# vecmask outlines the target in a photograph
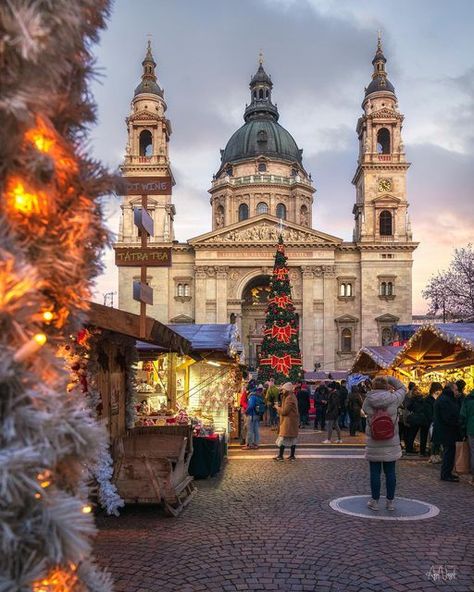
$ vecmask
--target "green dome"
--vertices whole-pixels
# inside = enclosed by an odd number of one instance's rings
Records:
[[[299,149],[291,134],[274,120],[265,118],[259,119],[250,119],[233,134],[222,154],[221,161],[222,165],[262,155],[278,158],[292,162],[302,162],[302,150]]]

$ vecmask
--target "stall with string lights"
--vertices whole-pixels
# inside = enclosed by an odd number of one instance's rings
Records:
[[[396,355],[391,365],[394,371],[407,378],[416,382],[423,389],[427,389],[432,381],[444,382],[462,379],[466,382],[466,392],[474,387],[474,323],[448,323],[446,324],[429,324],[421,326]]]
[[[234,428],[234,410],[237,405],[237,397],[240,390],[242,377],[240,369],[242,350],[236,325],[232,324],[175,324],[168,326],[176,333],[189,341],[191,350],[187,356],[172,353],[149,343],[139,342],[137,347],[140,359],[137,372],[137,398],[138,426],[158,426],[174,424],[187,424],[192,422],[195,435],[230,434]]]
[[[357,373],[372,376],[381,373],[392,373],[393,363],[396,357],[400,352],[403,347],[395,346],[364,346],[359,351],[354,361],[350,370],[350,374]]]

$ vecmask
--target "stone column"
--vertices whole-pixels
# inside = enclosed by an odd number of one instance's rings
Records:
[[[228,267],[216,267],[216,317],[217,323],[229,323],[229,319],[227,317],[227,281]]]
[[[202,324],[206,322],[206,280],[207,276],[205,267],[199,266],[195,266],[195,291],[194,295],[195,309],[195,323]]]
[[[313,370],[313,353],[314,322],[313,299],[313,283],[314,273],[312,267],[304,266],[301,268],[302,272],[302,329],[301,333],[302,339],[301,349],[303,364],[303,369],[309,371]]]
[[[323,266],[323,287],[324,309],[324,318],[323,322],[324,330],[324,360],[323,371],[329,371],[335,370],[335,352],[337,348],[337,334],[335,324],[335,307],[336,291],[335,266]]]

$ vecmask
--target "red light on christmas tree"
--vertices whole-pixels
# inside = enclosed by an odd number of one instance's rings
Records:
[[[273,378],[276,384],[281,384],[288,381],[296,382],[302,379],[303,374],[301,357],[298,338],[299,328],[298,316],[295,310],[291,296],[291,286],[288,274],[289,270],[286,264],[287,260],[282,236],[280,235],[276,253],[272,277],[270,284],[271,290],[267,308],[263,343],[260,352],[258,375],[258,382],[263,382]]]

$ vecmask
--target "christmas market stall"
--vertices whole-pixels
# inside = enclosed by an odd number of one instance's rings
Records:
[[[80,389],[86,403],[98,422],[106,426],[113,451],[113,462],[107,447],[99,455],[99,462],[92,472],[98,484],[98,501],[107,512],[116,514],[124,502],[148,501],[155,503],[161,502],[170,513],[175,514],[183,505],[183,497],[190,498],[192,479],[189,475],[187,469],[192,452],[192,442],[188,430],[149,435],[133,431],[136,421],[136,366],[138,359],[136,340],[140,336],[154,346],[182,355],[190,350],[189,342],[164,325],[150,318],[146,318],[144,335],[140,330],[140,316],[90,302],[90,308],[84,329],[59,348],[58,355],[64,359],[71,375],[69,387],[70,392]]]
[[[350,371],[351,374],[358,373],[370,376],[374,376],[379,373],[390,373],[395,359],[403,347],[393,346],[364,346],[359,351],[354,361]]]
[[[175,324],[168,327],[191,343],[191,350],[188,355],[178,355],[148,343],[138,342],[139,361],[137,375],[137,395],[138,411],[137,426],[147,426],[151,429],[174,425],[191,425],[193,438],[193,454],[189,468],[190,474],[198,478],[212,476],[218,472],[226,449],[228,436],[235,430],[237,401],[242,379],[240,368],[242,350],[236,325],[232,324]]]
[[[466,383],[466,393],[474,387],[474,323],[448,323],[446,324],[429,324],[421,326],[402,348],[393,361],[392,365],[394,370],[408,379],[416,382],[423,389],[428,389],[431,382],[436,381],[442,382],[463,379]]]

